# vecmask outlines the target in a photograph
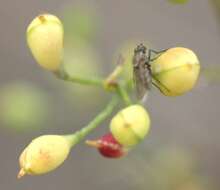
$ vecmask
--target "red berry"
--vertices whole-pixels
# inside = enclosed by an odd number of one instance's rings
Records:
[[[109,158],[119,158],[125,155],[127,151],[126,151],[122,145],[118,143],[112,135],[113,134],[110,133],[106,134],[99,139],[94,141],[86,141],[87,144],[91,146],[96,147],[102,156]]]

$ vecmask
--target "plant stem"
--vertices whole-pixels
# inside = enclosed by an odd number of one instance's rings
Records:
[[[117,88],[118,93],[121,97],[125,103],[125,104],[129,106],[130,105],[132,104],[131,100],[125,88],[120,85],[118,85]]]
[[[85,85],[91,85],[98,86],[103,88],[107,91],[114,92],[118,93],[125,103],[126,105],[130,105],[131,103],[130,97],[129,96],[124,86],[115,81],[118,75],[121,73],[122,69],[122,60],[120,61],[119,59],[119,62],[117,66],[113,72],[105,79],[92,77],[87,78],[80,76],[74,76],[70,75],[66,72],[64,68],[62,68],[57,72],[55,74],[58,78],[64,80],[64,81],[68,81]]]
[[[64,78],[64,80],[78,83],[88,85],[103,86],[103,80],[98,78],[90,77],[92,78],[82,78],[74,76],[75,77],[73,77],[68,76]]]
[[[70,76],[66,71],[65,73],[64,69],[61,69],[58,73],[54,73],[56,74],[58,78],[63,80],[72,82],[81,84],[86,85],[92,85],[104,87],[104,84],[103,79],[94,77],[89,77],[89,78],[78,76]]]
[[[120,75],[123,70],[124,60],[122,56],[120,55],[117,62],[117,65],[110,75],[106,78],[105,82],[108,84],[114,83],[119,75]]]
[[[84,138],[89,134],[91,133],[91,131],[98,127],[98,125],[102,122],[111,114],[113,110],[116,106],[118,102],[118,99],[116,95],[109,103],[104,110],[97,115],[88,125],[84,127],[80,130],[70,135],[65,136],[70,140],[72,146],[73,146],[77,144]]]

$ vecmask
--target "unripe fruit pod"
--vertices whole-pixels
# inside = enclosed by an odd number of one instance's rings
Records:
[[[71,146],[71,142],[70,142],[68,137],[64,136],[54,135],[45,135],[37,138],[32,141],[24,150],[21,155],[19,160],[21,169],[18,175],[18,179],[26,174],[34,175],[38,175],[43,174],[49,172],[53,170],[63,163],[63,162],[67,157],[70,151]]]
[[[110,129],[112,134],[117,141],[122,145],[126,147],[130,147],[135,145],[142,141],[148,132],[149,131],[150,123],[150,118],[147,111],[140,105],[132,105],[122,110],[115,115],[112,119],[110,125]]]
[[[52,71],[56,71],[58,70],[62,60],[63,48],[63,27],[61,22],[56,16],[48,14],[42,14],[34,19],[29,25],[27,31],[27,42],[30,49],[32,53],[38,64],[39,64],[46,69]]]
[[[195,53],[191,50],[186,48],[180,47],[174,47],[176,48],[171,48],[166,51],[163,53],[157,58],[152,63],[152,73],[154,80],[154,81],[159,88],[162,93],[167,96],[178,96],[183,94],[191,90],[195,85],[197,81],[199,74],[200,70],[200,66],[199,61]]]

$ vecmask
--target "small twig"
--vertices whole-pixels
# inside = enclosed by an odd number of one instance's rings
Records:
[[[103,79],[102,78],[94,77],[89,77],[89,78],[77,76],[72,76],[72,75],[70,76],[62,67],[59,71],[59,72],[54,73],[58,78],[63,80],[72,82],[81,84],[86,85],[91,85],[104,87]]]
[[[119,94],[127,106],[128,106],[132,104],[132,102],[127,92],[124,87],[123,87],[120,85],[118,85],[117,88],[117,90]]]
[[[67,138],[68,136],[71,140],[72,144],[73,147],[76,143],[77,144],[95,129],[112,113],[113,109],[117,106],[118,102],[118,99],[116,95],[109,103],[104,110],[97,115],[88,125],[84,127],[80,130],[70,135],[67,135]]]
[[[110,85],[115,85],[117,77],[121,74],[122,70],[123,70],[124,60],[123,56],[120,54],[117,61],[116,67],[111,74],[107,77],[105,81],[106,85],[112,86]]]
[[[106,79],[90,77],[88,78],[77,76],[69,75],[62,66],[59,71],[55,73],[54,74],[60,79],[65,80],[63,81],[68,81],[85,85],[91,85],[98,86],[103,88],[107,91],[119,93],[117,94],[122,98],[126,105],[130,105],[131,103],[130,97],[126,91],[125,87],[118,83],[117,78],[121,73],[123,69],[124,59],[121,54],[118,59],[116,68],[113,71]]]

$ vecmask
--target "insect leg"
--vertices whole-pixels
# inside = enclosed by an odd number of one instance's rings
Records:
[[[168,49],[163,50],[159,51],[153,50],[154,49],[149,49],[148,52],[156,54],[160,54],[168,50]]]
[[[168,49],[163,50],[159,51],[153,50],[154,49],[149,49],[148,52],[148,63],[149,63],[157,59],[160,55],[168,50]],[[153,58],[151,58],[153,54],[153,53],[157,55],[159,55]]]
[[[154,76],[151,77],[158,83],[158,84],[156,84],[156,83],[152,81],[152,84],[162,92],[162,91],[158,85],[159,83],[159,85],[160,85],[169,92],[171,91],[162,83]]]

